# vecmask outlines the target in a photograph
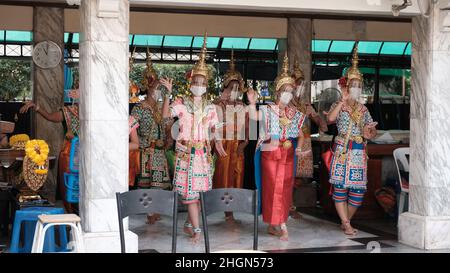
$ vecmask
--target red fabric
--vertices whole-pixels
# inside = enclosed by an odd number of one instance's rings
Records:
[[[279,225],[286,222],[288,218],[290,206],[292,205],[292,195],[294,179],[294,147],[287,149],[280,147],[273,151],[262,151],[261,156],[262,186],[262,207],[263,221],[272,225]]]
[[[70,172],[69,165],[70,157],[71,141],[67,139],[65,139],[63,148],[60,153],[58,161],[58,186],[63,203],[67,213],[74,213],[76,210],[76,205],[71,203],[68,203],[66,199],[66,191],[67,189],[64,182],[64,173],[66,172]]]
[[[329,172],[333,155],[331,148],[330,150],[329,148],[326,152],[322,153],[322,157],[323,163],[327,169],[328,173]]]
[[[347,84],[347,78],[344,76],[339,79],[339,83],[338,83],[340,87],[345,87]]]

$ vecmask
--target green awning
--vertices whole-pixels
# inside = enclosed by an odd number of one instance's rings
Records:
[[[3,41],[10,42],[32,43],[32,32],[28,31],[12,31],[8,30],[4,31],[2,29],[0,37],[1,35],[0,41],[5,42]]]
[[[332,41],[330,51],[328,52],[333,53],[351,53],[354,47],[355,43],[355,41]]]
[[[220,37],[207,37],[207,48],[213,49],[217,48],[220,40]],[[203,44],[204,38],[203,36],[195,36],[194,39],[192,46],[194,48],[201,48]]]
[[[162,44],[164,36],[162,35],[134,35],[134,39],[133,44],[137,46],[145,46],[160,47]]]
[[[256,38],[252,38],[250,42],[249,50],[275,50],[275,48],[277,44],[277,39],[272,39]]]
[[[180,47],[184,48],[191,47],[193,37],[191,36],[165,36],[164,40],[163,41],[163,46],[166,47]]]
[[[225,37],[224,39],[223,37],[222,48],[229,49],[247,49],[249,45],[250,38],[239,38],[229,37]]]

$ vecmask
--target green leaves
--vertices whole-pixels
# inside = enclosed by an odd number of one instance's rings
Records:
[[[30,98],[32,93],[31,86],[31,61],[4,59],[0,61],[0,100],[8,101],[18,99],[16,100],[21,100],[25,97]]]

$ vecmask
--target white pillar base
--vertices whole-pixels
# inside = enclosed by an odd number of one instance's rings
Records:
[[[84,244],[86,253],[121,253],[120,238],[119,232],[96,232],[94,233],[83,233]],[[125,231],[125,244],[127,253],[138,253],[138,236],[134,233],[130,231]]]
[[[400,215],[398,225],[398,238],[399,242],[417,248],[429,250],[436,249],[450,249],[450,217],[440,217],[422,216],[407,212]]]

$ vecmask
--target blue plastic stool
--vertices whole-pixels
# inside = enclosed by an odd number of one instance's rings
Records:
[[[65,213],[63,208],[47,207],[32,207],[28,208],[25,208],[21,210],[17,210],[15,214],[11,242],[9,252],[12,253],[30,253],[32,247],[36,224],[38,219],[38,216],[44,214],[63,214]],[[58,252],[66,251],[67,247],[67,235],[65,227],[61,226],[59,230],[60,236],[60,247],[56,250],[55,243],[55,233],[53,228],[50,228],[46,236],[44,246],[44,252],[53,252],[60,251]],[[23,247],[19,246],[21,230],[21,224],[24,223],[24,230]]]

